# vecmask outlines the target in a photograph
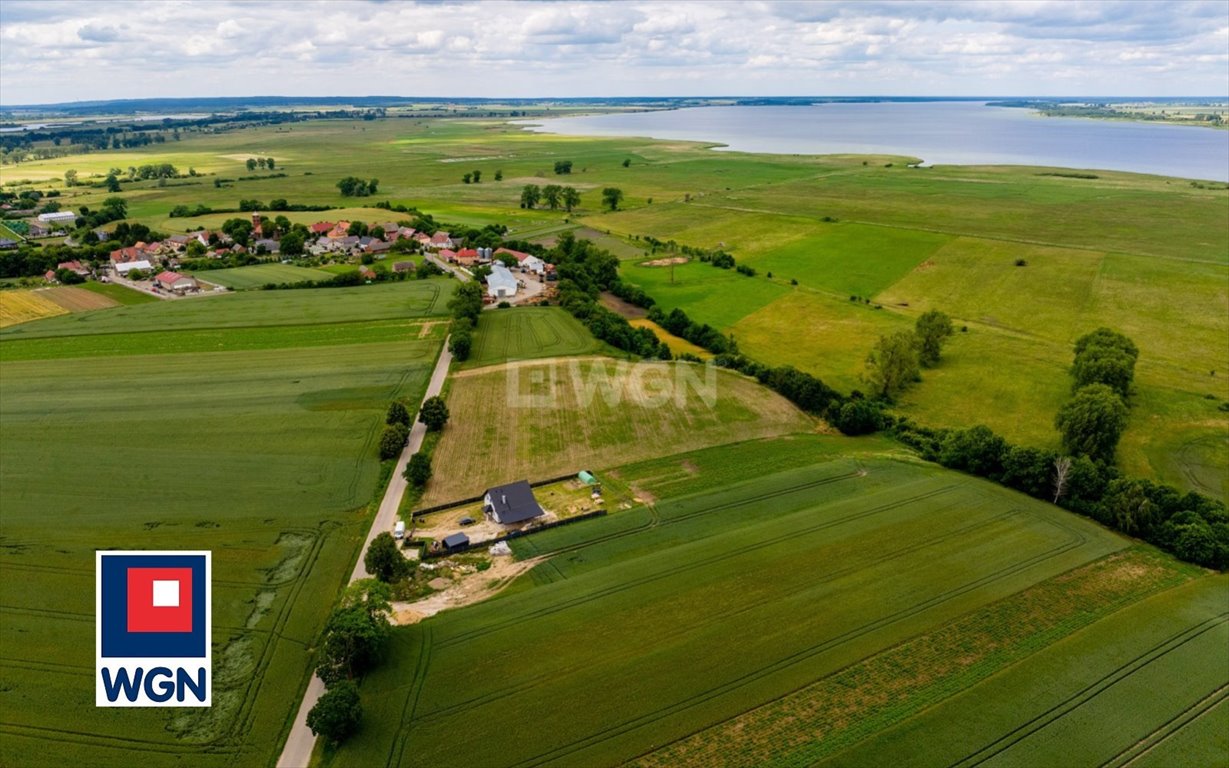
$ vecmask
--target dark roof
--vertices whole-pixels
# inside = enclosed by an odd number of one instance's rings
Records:
[[[486,493],[490,498],[494,514],[502,524],[508,524],[521,522],[545,514],[535,498],[529,484],[525,479],[517,482],[488,489]]]
[[[442,541],[443,547],[450,549],[462,546],[469,545],[469,538],[463,533],[455,533],[445,537]]]

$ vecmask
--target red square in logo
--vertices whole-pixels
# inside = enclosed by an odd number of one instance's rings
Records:
[[[188,568],[128,568],[127,573],[127,632],[192,632],[192,570]]]

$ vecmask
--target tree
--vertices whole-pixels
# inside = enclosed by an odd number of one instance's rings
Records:
[[[887,336],[881,336],[867,359],[867,371],[864,377],[876,397],[890,401],[911,383],[919,379],[919,366],[915,333],[903,331]]]
[[[622,161],[622,167],[627,168],[630,166],[631,162],[630,158],[627,158]]]
[[[379,453],[381,460],[396,458],[405,446],[409,435],[409,427],[401,423],[392,423],[386,426],[381,436],[379,447]]]
[[[449,418],[449,411],[442,397],[434,396],[425,400],[419,414],[418,420],[426,425],[428,431],[439,431],[444,427]]]
[[[503,176],[502,170],[496,170],[494,176],[494,180],[498,182],[503,180]]]
[[[406,480],[414,487],[418,489],[424,488],[432,474],[432,470],[430,457],[422,453],[415,453],[407,464],[403,474]]]
[[[620,203],[623,199],[624,195],[621,189],[612,187],[607,187],[602,190],[602,196],[603,204],[613,211],[617,210]]]
[[[410,562],[401,554],[393,537],[387,532],[382,532],[373,540],[364,557],[364,563],[368,572],[384,583],[396,583],[405,577],[410,571],[412,567]]]
[[[932,367],[938,364],[940,358],[941,346],[944,340],[953,333],[951,319],[944,313],[937,310],[930,310],[922,315],[917,319],[915,327],[919,346],[919,363],[925,367]]]
[[[1054,492],[1053,503],[1057,504],[1060,498],[1065,494],[1072,463],[1071,457],[1065,456],[1061,456],[1054,459]]]
[[[1064,448],[1071,453],[1105,461],[1112,461],[1116,446],[1127,423],[1128,411],[1121,397],[1111,388],[1103,384],[1093,384],[1079,390],[1074,397],[1065,404],[1056,416],[1055,424],[1061,435]]]
[[[274,170],[275,164],[274,158],[268,157],[266,160],[267,168],[270,170]]]
[[[573,161],[567,160],[565,161],[556,161],[554,165],[554,171],[556,175],[566,175],[571,173],[573,165]]]
[[[563,187],[562,194],[562,199],[566,211],[570,212],[580,204],[580,194],[574,187]]]
[[[290,257],[303,255],[305,248],[305,239],[303,235],[296,231],[291,231],[284,235],[279,242],[279,252],[284,256]]]
[[[472,179],[472,173],[465,173],[462,178],[464,184],[470,184]]]
[[[473,182],[476,184],[481,182],[481,178],[482,172],[481,170],[474,170],[472,173]]]
[[[105,185],[108,192],[117,193],[121,191],[121,186],[115,174],[109,174],[106,178]]]
[[[1074,353],[1077,358],[1091,347],[1105,347],[1117,349],[1121,351],[1134,359],[1138,359],[1139,351],[1135,344],[1126,336],[1111,329],[1102,327],[1079,338],[1074,345]]]
[[[558,185],[546,185],[541,192],[543,200],[551,210],[556,210],[559,206],[562,193],[562,187]]]
[[[1073,389],[1078,389],[1091,384],[1103,384],[1108,386],[1124,398],[1128,397],[1133,378],[1136,359],[1120,347],[1105,345],[1096,345],[1087,347],[1075,357],[1071,371],[1074,380]]]
[[[448,308],[458,320],[464,320],[471,325],[476,324],[478,318],[481,313],[483,304],[483,292],[480,284],[475,281],[469,281],[458,286],[448,304]]]
[[[339,604],[329,616],[320,645],[317,673],[326,684],[331,686],[339,681],[361,676],[379,660],[390,630],[389,619],[391,612],[391,593],[388,586],[375,579],[363,579],[347,587]]]
[[[368,227],[366,223],[358,220],[351,222],[347,230],[347,235],[360,237],[368,235]]]
[[[410,415],[404,404],[398,401],[393,401],[389,407],[386,416],[386,424],[401,424],[408,427],[411,424]]]
[[[530,209],[534,208],[541,198],[541,190],[537,185],[529,184],[522,188],[520,207]]]
[[[76,170],[68,169],[64,174],[65,185],[68,187],[76,187],[78,174]]]
[[[77,284],[85,282],[85,278],[80,275],[71,269],[63,268],[55,270],[56,279],[62,284],[67,285]]]
[[[457,361],[462,362],[468,359],[472,348],[472,337],[471,333],[467,327],[462,327],[451,333],[449,341],[449,350]]]
[[[883,428],[883,415],[879,406],[874,402],[862,397],[846,401],[833,415],[833,425],[844,434],[853,436],[874,433]]]
[[[334,744],[339,744],[356,732],[361,721],[362,711],[359,693],[356,684],[348,679],[337,682],[326,690],[317,701],[307,715],[306,722],[312,733]]]
[[[248,158],[246,162],[246,166],[248,171],[250,172],[255,170],[257,166],[257,161],[253,158]]]

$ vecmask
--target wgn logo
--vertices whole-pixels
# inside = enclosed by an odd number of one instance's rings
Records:
[[[96,653],[97,659],[96,704],[100,707],[211,706],[211,561],[209,552],[142,552],[110,551],[96,553]]]

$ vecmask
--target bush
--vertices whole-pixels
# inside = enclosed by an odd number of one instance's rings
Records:
[[[407,464],[402,476],[414,487],[420,490],[425,487],[432,474],[430,457],[422,453],[415,453]]]
[[[411,423],[410,414],[404,405],[398,401],[393,401],[390,405],[386,417],[386,424],[401,424],[409,427]]]
[[[882,430],[884,423],[884,419],[882,411],[878,404],[864,398],[858,398],[847,401],[837,409],[832,420],[834,426],[844,434],[852,436],[869,434]]]

